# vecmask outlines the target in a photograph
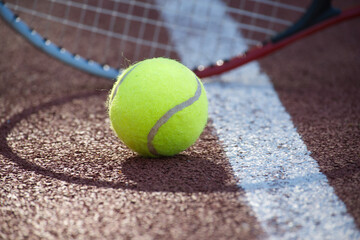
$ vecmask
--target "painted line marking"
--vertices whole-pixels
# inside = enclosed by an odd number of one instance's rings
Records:
[[[209,100],[209,114],[212,119],[218,135],[223,144],[228,157],[238,181],[238,185],[245,190],[247,199],[257,218],[270,239],[360,239],[360,233],[356,226],[352,217],[347,213],[345,204],[339,200],[326,178],[320,171],[317,163],[311,156],[292,123],[289,115],[282,105],[267,75],[261,73],[260,68],[257,62],[253,62],[245,66],[220,77],[227,83],[214,82],[205,85]],[[184,63],[191,66],[194,61],[201,62],[201,56],[195,56],[187,46],[197,46],[200,36],[196,35],[186,36],[176,31],[172,31],[171,37]],[[218,0],[212,2],[218,18],[222,20],[222,27],[231,33],[236,32],[236,23],[226,14],[224,4]],[[176,24],[176,20],[167,14],[166,8],[178,8],[178,11],[187,11],[195,1],[189,1],[183,0],[180,5],[177,1],[157,1],[161,5],[162,15],[166,20]],[[241,52],[247,46],[241,41],[242,37],[238,32],[239,42],[231,48],[236,52]],[[206,25],[206,16],[201,16],[206,11],[198,11],[196,26]],[[210,52],[215,43],[211,41],[211,36],[206,36],[207,44]]]

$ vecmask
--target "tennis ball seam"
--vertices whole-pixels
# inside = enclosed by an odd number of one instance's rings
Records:
[[[153,144],[153,140],[161,126],[162,126],[175,114],[179,112],[185,108],[192,105],[194,103],[199,99],[202,93],[202,91],[201,84],[199,80],[195,75],[195,79],[197,82],[197,88],[195,92],[194,96],[193,96],[187,100],[175,106],[166,112],[155,124],[150,131],[147,137],[147,146],[150,153],[156,156],[158,156],[159,155]]]
[[[153,144],[153,141],[158,131],[172,116],[195,103],[201,97],[202,93],[202,87],[200,81],[195,74],[195,80],[197,83],[197,87],[195,92],[194,95],[185,101],[177,105],[170,109],[158,120],[157,121],[151,129],[147,136],[147,147],[149,152],[154,156],[158,156],[160,155]],[[134,69],[141,64],[141,62],[137,64],[136,64],[118,80],[118,84],[114,90],[108,105],[111,105],[116,96],[118,90],[120,86]]]
[[[121,84],[125,79],[137,66],[141,64],[142,63],[139,63],[135,65],[123,76],[122,77],[119,81],[118,79],[118,83],[114,91],[110,100],[110,104],[111,104],[115,97],[117,93],[118,89]]]

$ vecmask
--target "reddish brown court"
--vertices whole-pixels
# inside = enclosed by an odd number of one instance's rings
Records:
[[[224,141],[219,140],[214,120],[210,117],[206,128],[196,143],[187,150],[173,157],[149,159],[140,157],[124,146],[111,130],[106,107],[106,101],[113,82],[102,78],[89,75],[66,65],[37,50],[5,24],[0,23],[0,239],[267,239],[271,234],[266,226],[270,226],[280,235],[288,228],[295,232],[302,226],[291,226],[291,222],[282,222],[278,219],[261,220],[263,216],[255,211],[228,158]],[[294,127],[327,180],[334,196],[345,209],[342,214],[354,224],[353,232],[359,236],[360,218],[360,33],[360,19],[354,19],[310,36],[260,60],[261,72],[267,74],[285,110],[289,114]],[[348,1],[335,1],[335,5],[353,5]],[[328,231],[334,231],[331,225]]]

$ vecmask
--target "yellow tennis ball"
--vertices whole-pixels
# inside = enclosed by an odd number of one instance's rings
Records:
[[[108,101],[109,115],[112,127],[118,136],[129,148],[143,156],[149,157],[168,156],[174,155],[190,147],[198,138],[202,132],[207,122],[208,112],[208,103],[205,90],[199,78],[189,69],[177,61],[164,58],[155,58],[142,61],[128,68],[119,76],[110,93]]]

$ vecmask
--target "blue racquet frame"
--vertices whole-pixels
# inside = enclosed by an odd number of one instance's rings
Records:
[[[115,79],[119,74],[122,71],[111,67],[107,65],[102,65],[94,61],[86,59],[80,56],[75,54],[75,55],[63,48],[55,44],[43,37],[34,30],[32,29],[10,10],[3,1],[0,1],[0,16],[17,32],[23,36],[27,40],[35,46],[49,55],[69,65],[89,73],[102,77],[110,79]]]

